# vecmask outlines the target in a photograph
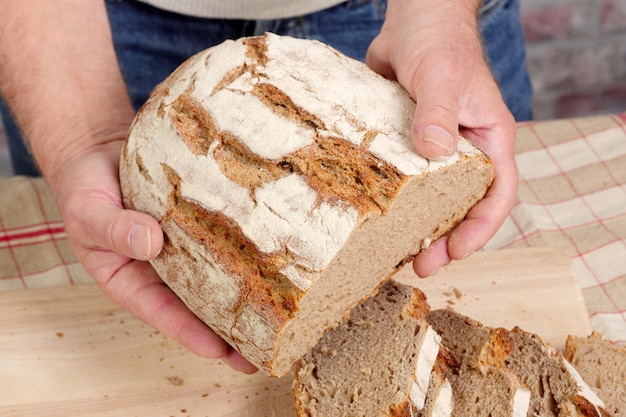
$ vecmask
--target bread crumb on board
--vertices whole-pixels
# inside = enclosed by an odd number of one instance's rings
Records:
[[[454,287],[452,287],[450,291],[447,291],[442,294],[447,297],[453,297],[453,296],[457,299],[461,299],[463,295],[463,293],[458,288]]]

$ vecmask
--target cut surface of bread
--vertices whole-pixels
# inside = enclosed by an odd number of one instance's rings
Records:
[[[511,330],[489,328],[474,320],[448,309],[430,311],[426,319],[442,337],[442,345],[447,347],[456,355],[469,354],[478,370],[483,362],[475,360],[486,356],[475,352],[496,352],[497,363],[514,373],[530,391],[530,405],[528,415],[545,417],[584,416],[601,417],[604,404],[589,388],[578,374],[567,362],[563,356],[538,336],[517,327]],[[467,349],[463,341],[468,337],[473,340],[486,342],[482,351],[478,344],[470,343],[471,348]],[[495,348],[489,341],[506,340],[502,348]],[[486,336],[500,334],[497,338]],[[456,336],[462,334],[462,339]]]
[[[199,318],[267,375],[282,376],[347,312],[368,296],[420,250],[458,224],[475,203],[483,197],[493,178],[493,167],[489,158],[460,137],[457,154],[440,162],[423,159],[414,150],[409,135],[415,104],[398,84],[383,78],[365,66],[318,42],[268,34],[224,43],[193,56],[157,87],[138,114],[129,133],[121,159],[120,178],[125,206],[156,217],[165,233],[163,251],[151,262],[158,274]]]
[[[530,398],[530,392],[518,378],[506,368],[500,368],[493,366],[483,366],[482,370],[466,367],[459,369],[458,373],[449,375],[454,400],[453,417],[464,417],[468,416],[479,417],[523,417],[527,416]]]
[[[448,376],[453,368],[457,368],[459,364],[449,350],[440,345],[438,355],[433,367],[426,395],[425,405],[418,415],[420,417],[451,417],[454,406],[454,401],[452,389]]]
[[[462,368],[471,368],[482,370],[492,366],[503,366],[505,360],[513,349],[513,343],[506,329],[500,328],[491,328],[483,325],[478,321],[466,316],[458,314],[449,309],[438,309],[427,313],[427,320],[442,337],[442,343],[455,357],[459,361]]]
[[[388,281],[376,295],[357,306],[346,320],[326,334],[310,353],[304,356],[295,368],[294,392],[297,415],[303,417],[414,416],[423,408],[432,370],[437,359],[439,350],[438,338],[423,319],[428,307],[423,294],[418,289]]]
[[[603,402],[594,394],[576,371],[565,359],[562,354],[554,349],[537,335],[516,327],[509,332],[516,346],[505,362],[508,367],[530,388],[534,395],[531,404],[534,414],[541,415],[601,417],[604,406]]]
[[[576,369],[583,379],[605,404],[605,409],[611,417],[626,417],[626,346],[619,347],[612,342],[603,338],[599,333],[594,332],[587,337],[569,336],[566,342],[565,357]]]
[[[530,399],[530,392],[514,373],[504,367],[504,362],[513,349],[513,344],[505,329],[499,328],[495,329],[484,326],[479,322],[468,317],[459,315],[449,310],[434,310],[427,314],[427,320],[441,336],[442,351],[447,349],[454,358],[457,364],[448,375],[452,388],[454,401],[453,416],[522,417],[527,415]]]

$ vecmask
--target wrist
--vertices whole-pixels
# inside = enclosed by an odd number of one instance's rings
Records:
[[[105,147],[109,144],[124,140],[134,116],[134,111],[128,99],[127,105],[120,103],[120,107],[109,109],[103,106],[92,110],[71,108],[63,110],[62,114],[54,113],[38,120],[25,123],[25,135],[30,145],[31,151],[43,175],[51,185],[55,186],[69,161],[82,158]]]

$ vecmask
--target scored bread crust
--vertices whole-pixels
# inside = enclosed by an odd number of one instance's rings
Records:
[[[225,42],[193,56],[157,87],[138,114],[129,133],[121,159],[120,180],[126,207],[150,214],[158,220],[164,232],[164,249],[151,263],[159,275],[199,318],[267,375],[283,376],[347,311],[366,298],[420,250],[458,224],[474,204],[483,197],[493,178],[493,166],[488,157],[461,138],[457,154],[441,161],[429,161],[415,154],[409,136],[415,103],[399,85],[372,72],[367,67],[318,42],[270,35]]]

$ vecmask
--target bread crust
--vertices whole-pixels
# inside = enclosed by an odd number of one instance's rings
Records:
[[[400,86],[373,73],[366,67],[317,42],[268,35],[227,42],[191,57],[158,87],[140,110],[129,133],[121,159],[120,178],[125,206],[154,216],[163,228],[165,239],[162,252],[151,262],[158,274],[200,319],[268,375],[281,376],[354,306],[367,297],[431,241],[450,231],[486,192],[494,176],[490,159],[461,138],[458,154],[440,163],[423,159],[414,153],[408,134],[415,104]],[[371,103],[378,103],[382,108],[376,112]]]

